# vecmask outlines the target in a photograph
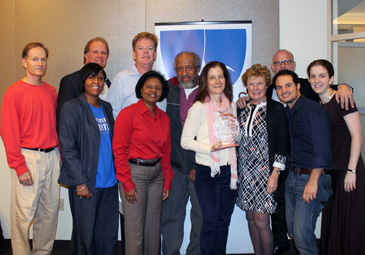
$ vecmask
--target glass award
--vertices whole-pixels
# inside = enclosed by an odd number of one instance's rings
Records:
[[[223,144],[233,144],[237,142],[236,138],[238,138],[240,134],[240,130],[238,120],[234,116],[228,115],[220,115],[218,119],[214,124],[213,126],[214,134],[222,143]]]

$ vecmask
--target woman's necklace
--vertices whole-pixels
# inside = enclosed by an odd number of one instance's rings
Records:
[[[321,101],[320,100],[320,104],[324,105],[328,103],[332,98],[335,94],[337,92],[335,90],[331,89],[331,91],[326,101],[323,102]]]

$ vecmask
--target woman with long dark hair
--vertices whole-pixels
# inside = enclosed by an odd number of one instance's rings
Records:
[[[233,100],[232,89],[232,85],[229,73],[225,65],[220,62],[214,61],[207,64],[203,69],[199,79],[198,93],[195,99],[195,102],[189,111],[182,133],[181,144],[184,149],[195,151],[197,167],[195,181],[195,187],[201,208],[203,220],[200,237],[201,254],[225,254],[229,227],[237,194],[237,160],[235,147],[239,144],[223,144],[214,134],[214,124],[222,114],[236,116],[236,106]]]

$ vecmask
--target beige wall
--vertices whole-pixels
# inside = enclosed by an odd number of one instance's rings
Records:
[[[198,1],[186,0],[182,1],[174,0],[165,1],[143,0],[107,0],[103,1],[85,0],[42,1],[38,0],[9,0],[1,7],[0,29],[3,40],[0,52],[7,65],[0,70],[1,75],[7,79],[0,83],[0,90],[1,96],[10,84],[23,77],[24,72],[20,62],[20,54],[25,44],[31,41],[42,41],[49,49],[50,53],[47,74],[43,79],[58,89],[60,79],[65,75],[82,67],[83,49],[88,40],[97,36],[104,36],[109,43],[111,53],[106,70],[109,77],[113,78],[119,71],[128,67],[133,63],[131,51],[131,41],[136,33],[143,31],[154,32],[154,23],[163,22],[198,21],[202,19],[207,21],[234,20],[253,20],[253,63],[259,62],[265,64],[270,64],[270,59],[273,52],[278,49],[279,42],[278,35],[278,1],[258,1],[238,0],[230,1],[208,0]]]
[[[0,77],[3,77],[0,80],[0,99],[1,101],[7,88],[7,87],[15,81],[15,12],[15,6],[14,1],[4,1],[2,4],[2,8],[0,8],[0,36],[1,40],[0,55],[4,59],[4,63],[0,69]]]
[[[47,73],[44,79],[58,90],[59,82],[63,76],[81,68],[83,59],[83,48],[88,40],[97,36],[104,36],[109,43],[111,53],[106,70],[109,77],[113,78],[117,73],[133,64],[131,42],[135,34],[142,31],[154,32],[154,23],[165,22],[199,21],[203,19],[207,21],[252,20],[253,28],[253,63],[270,64],[272,55],[279,47],[279,0],[270,1],[262,0],[255,1],[243,0],[202,0],[198,1],[186,0],[106,0],[102,1],[90,0],[76,0],[49,1],[33,0],[8,0],[3,2],[0,11],[0,33],[2,40],[0,50],[3,65],[0,69],[0,95],[1,100],[7,88],[13,83],[24,76],[24,71],[21,65],[20,55],[25,44],[31,41],[42,41],[49,49],[50,53]],[[9,200],[10,196],[10,177],[2,142],[0,141],[0,211],[0,217],[6,238],[10,238]],[[70,239],[71,229],[71,218],[69,209],[66,189],[62,188],[61,197],[65,198],[65,211],[60,212],[57,239]],[[239,224],[244,224],[241,216]]]

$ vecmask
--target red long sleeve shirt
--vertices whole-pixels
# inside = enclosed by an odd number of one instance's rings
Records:
[[[21,153],[21,148],[39,148],[44,149],[54,147],[58,145],[58,138],[56,130],[56,119],[55,112],[57,101],[57,94],[55,89],[44,81],[42,85],[32,85],[20,80],[8,88],[4,96],[1,111],[1,135],[5,147],[8,163],[10,167],[16,170],[18,176],[28,171],[24,157]]]
[[[144,104],[141,99],[136,104],[132,104],[121,111],[116,120],[114,128],[113,151],[115,158],[115,164],[117,171],[117,179],[122,182],[125,192],[132,190],[135,186],[131,179],[131,172],[128,161],[130,158],[151,159],[161,158],[161,166],[164,178],[164,189],[170,190],[173,174],[170,162],[171,150],[171,145],[170,122],[166,113],[162,111],[156,106],[156,112],[153,118],[152,114]]]

